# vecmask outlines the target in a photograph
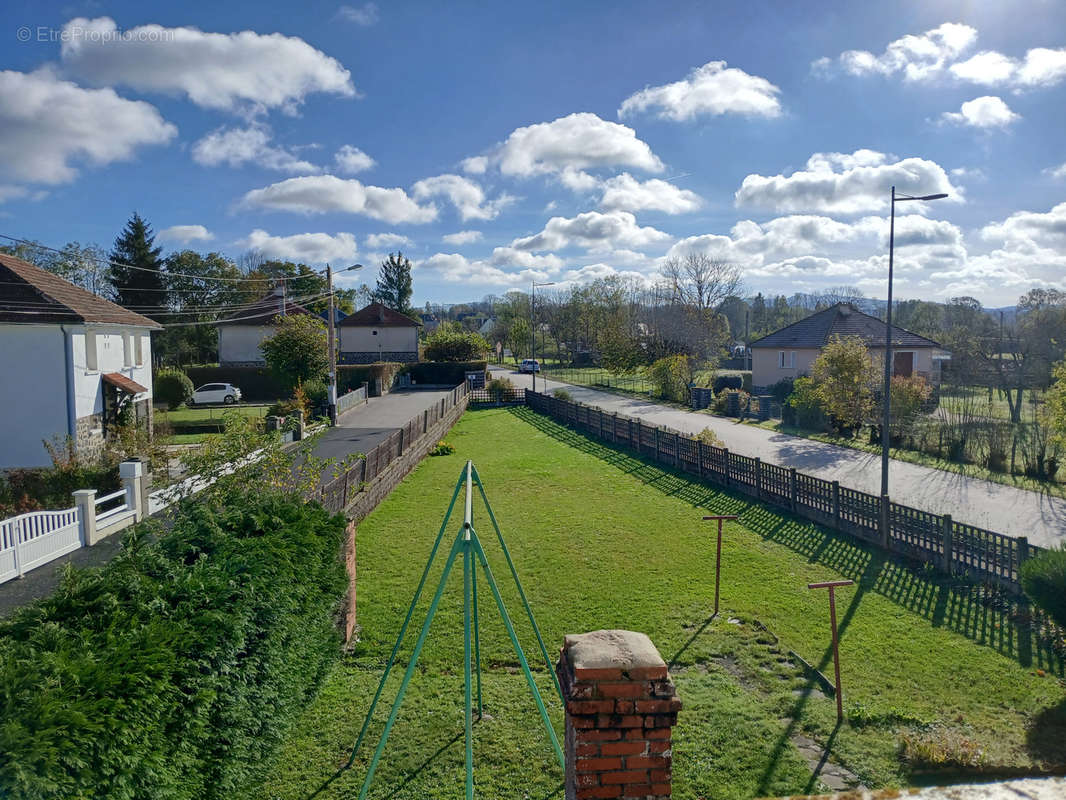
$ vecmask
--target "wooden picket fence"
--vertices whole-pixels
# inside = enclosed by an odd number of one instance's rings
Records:
[[[953,520],[950,515],[941,515],[906,506],[892,501],[784,467],[702,443],[697,439],[671,430],[645,424],[641,420],[527,390],[527,406],[600,440],[629,447],[639,454],[698,477],[702,481],[736,491],[910,559],[932,565],[944,573],[961,575],[1020,594],[1018,567],[1040,548],[1028,544],[1026,537],[1012,537]]]

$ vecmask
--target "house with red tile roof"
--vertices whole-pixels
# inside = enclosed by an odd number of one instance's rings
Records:
[[[100,453],[110,435],[127,419],[151,431],[152,413],[151,331],[162,329],[158,323],[74,285],[56,275],[16,257],[0,254],[0,399],[0,468],[47,466],[52,462],[44,443],[62,443],[68,436],[81,456],[94,457]]]
[[[419,360],[418,335],[421,323],[405,315],[391,309],[378,301],[344,318],[338,325],[339,339],[338,364],[365,364],[384,361],[388,362],[411,363]]]

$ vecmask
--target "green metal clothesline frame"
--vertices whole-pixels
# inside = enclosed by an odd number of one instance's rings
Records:
[[[473,679],[476,672],[476,699],[478,719],[483,717],[477,574],[479,564],[490,589],[534,699],[560,767],[564,767],[564,757],[557,737],[489,565],[483,548],[473,526],[473,487],[477,487],[514,581],[525,611],[535,634],[543,658],[561,702],[562,692],[551,661],[511,557],[479,476],[472,463],[468,460],[458,480],[446,513],[371,704],[346,766],[351,768],[366,734],[387,680],[394,665],[452,515],[457,500],[465,485],[464,520],[450,550],[441,576],[392,707],[372,758],[358,798],[365,800],[392,727],[398,714],[455,561],[462,554],[464,595],[464,683],[466,798],[472,800],[474,796],[472,735],[473,713]]]

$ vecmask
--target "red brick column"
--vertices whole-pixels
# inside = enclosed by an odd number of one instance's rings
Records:
[[[622,630],[604,630],[566,637],[557,667],[566,707],[565,754],[565,800],[588,798],[669,798],[671,794],[671,736],[681,704],[662,657],[645,634]]]

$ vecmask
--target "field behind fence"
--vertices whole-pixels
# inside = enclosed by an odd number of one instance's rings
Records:
[[[944,573],[955,574],[1021,594],[1017,571],[1023,561],[1040,548],[1030,546],[1024,537],[1015,538],[953,520],[950,515],[940,515],[899,504],[888,499],[844,487],[835,481],[829,481],[707,444],[677,432],[645,424],[638,419],[606,412],[586,405],[526,391],[526,402],[532,409],[601,440],[627,446],[656,461],[698,476],[701,480],[736,491],[895,553],[931,565]]]

